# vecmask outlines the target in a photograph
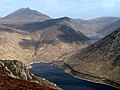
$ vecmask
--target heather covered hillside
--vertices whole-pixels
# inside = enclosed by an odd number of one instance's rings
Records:
[[[4,38],[6,37],[10,37],[10,38],[4,39],[6,40],[8,41],[6,43],[7,46],[7,43],[10,43],[11,47],[10,46],[11,52],[13,53],[8,53],[10,54],[8,58],[8,59],[12,57],[15,59],[18,58],[24,58],[21,60],[25,60],[25,64],[26,62],[39,61],[52,61],[59,57],[60,56],[66,53],[74,51],[79,48],[82,48],[87,46],[90,42],[88,37],[87,37],[79,31],[79,29],[71,22],[69,18],[65,17],[57,19],[53,19],[42,22],[38,22],[25,24],[2,24],[6,27],[8,27],[16,31],[13,33],[11,33],[9,29],[8,31],[10,32],[5,32],[7,34],[3,35]],[[21,55],[23,55],[24,54],[26,55],[22,57],[18,57]],[[9,47],[5,47],[7,48],[3,50],[3,51],[8,49]],[[5,55],[4,59],[6,57],[6,54],[1,55],[1,56]],[[18,53],[20,54],[19,56],[18,55],[16,56],[17,53]],[[26,61],[27,58],[29,58],[30,59]],[[17,52],[17,50],[22,50],[20,51]],[[12,52],[12,51],[15,51],[16,53]],[[14,44],[13,48],[12,45],[12,44]],[[19,49],[14,49],[14,48],[18,48]],[[11,55],[15,55],[15,56],[14,57]],[[11,39],[10,40],[8,40],[7,39]],[[11,41],[11,40],[12,39],[14,40]],[[2,43],[1,46],[3,45]],[[3,49],[2,47],[1,50]],[[11,37],[10,36],[11,35],[12,35]],[[3,31],[2,32],[3,34]],[[14,38],[15,37],[17,38]],[[12,42],[14,43],[11,43]],[[21,53],[22,52],[24,53]]]
[[[118,29],[101,40],[100,40],[94,44],[91,45],[86,48],[85,48],[81,50],[79,50],[74,53],[66,58],[65,61],[70,67],[77,71],[78,71],[91,75],[102,78],[104,78],[103,81],[106,80],[110,80],[119,84],[120,84],[120,28]]]
[[[99,33],[104,36],[105,36],[111,33],[120,27],[120,19],[118,20],[115,22],[114,22],[100,30],[97,32]]]

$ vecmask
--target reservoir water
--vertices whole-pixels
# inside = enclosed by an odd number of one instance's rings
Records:
[[[96,40],[97,41],[103,38],[100,34],[97,34],[89,36],[90,40]]]
[[[57,67],[53,65],[51,64],[53,63],[35,63],[31,65],[31,68],[29,68],[30,71],[37,76],[43,77],[44,78],[56,84],[64,90],[120,90],[113,87],[107,85],[96,83],[91,82],[84,80],[76,78],[70,74],[65,73],[63,69],[62,71],[62,69]]]

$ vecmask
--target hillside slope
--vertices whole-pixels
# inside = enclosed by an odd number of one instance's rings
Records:
[[[81,32],[85,35],[87,36],[94,35],[96,34],[97,30],[98,29],[94,27],[87,21],[89,20],[76,19],[71,19],[71,20],[77,27],[80,31]]]
[[[113,23],[120,19],[120,17],[101,17],[97,18],[88,20],[88,22],[99,30],[100,30]]]
[[[8,24],[4,24],[5,26],[19,30],[26,32],[30,34],[28,37],[29,38],[23,38],[21,42],[21,40],[18,41],[17,39],[19,46],[20,46],[25,50],[31,55],[29,58],[32,58],[32,61],[52,61],[56,59],[58,57],[69,52],[71,52],[79,48],[82,48],[87,46],[89,42],[89,38],[87,37],[79,31],[79,29],[71,22],[69,18],[65,17],[62,18],[49,20],[42,22],[38,22],[25,24],[17,25]],[[14,39],[16,39],[15,37]],[[30,50],[30,54],[29,52]],[[25,55],[27,55],[26,53]]]
[[[106,36],[114,31],[120,27],[120,19],[115,22],[100,30],[97,32],[104,36]]]
[[[120,19],[120,17],[98,17],[100,18],[88,19],[90,20],[76,19],[71,19],[72,22],[79,28],[80,32],[81,32],[87,36],[94,35],[98,33],[98,31],[108,26],[114,22],[115,22]]]
[[[77,71],[79,71],[87,74],[96,76],[97,77],[103,78],[103,82],[105,78],[105,80],[111,80],[113,82],[120,84],[120,28],[118,29],[112,33],[101,40],[84,49],[80,50],[79,50],[70,56],[67,57],[65,62],[69,65],[70,65],[70,67]]]
[[[30,46],[26,48],[26,49],[21,46],[20,43],[21,42],[24,40],[32,41],[31,40],[31,35],[29,33],[20,31],[20,30],[15,29],[4,26],[0,26],[0,59],[7,60],[15,60],[19,59],[17,60],[22,60],[22,62],[26,64],[32,62],[31,60],[32,56],[34,53],[34,46],[31,46],[33,45],[29,42],[30,43],[23,43],[26,45],[30,44]]]

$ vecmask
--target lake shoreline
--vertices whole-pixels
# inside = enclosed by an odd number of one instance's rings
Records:
[[[82,78],[71,73],[71,71],[75,72],[80,73],[82,72],[77,71],[72,68],[67,64],[63,61],[60,62],[64,62],[65,67],[63,66],[61,66],[54,64],[65,71],[65,73],[68,73],[72,75],[73,77],[84,80],[94,83],[102,84],[105,85],[113,87],[117,89],[120,89],[120,84],[119,87],[112,85],[104,82],[103,83],[101,79],[101,83],[99,80],[99,82],[92,80],[84,78]],[[70,70],[70,72],[68,72],[64,69],[66,69]],[[97,77],[100,78],[102,77]],[[83,74],[85,74],[84,72]],[[66,67],[67,65],[67,68]],[[103,79],[104,79],[104,78],[103,77]]]
[[[96,81],[83,78],[76,76],[73,74],[69,72],[65,72],[67,71],[62,67],[58,65],[53,62],[33,62],[29,64],[28,68],[29,70],[29,66],[33,65],[31,64],[40,63],[49,63],[55,66],[56,66],[61,69],[64,70],[65,73],[68,74],[72,75],[73,77],[78,79],[86,81],[97,84],[105,85],[118,89],[120,89],[120,88],[113,85],[108,84],[103,82],[96,82]],[[32,68],[32,67],[31,66],[31,68]]]

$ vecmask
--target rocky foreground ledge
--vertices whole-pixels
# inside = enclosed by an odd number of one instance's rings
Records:
[[[37,77],[30,73],[29,70],[27,70],[25,65],[21,62],[16,60],[0,60],[0,90],[61,90],[60,88],[55,85],[57,84],[54,84],[48,81],[43,79],[44,78]]]

